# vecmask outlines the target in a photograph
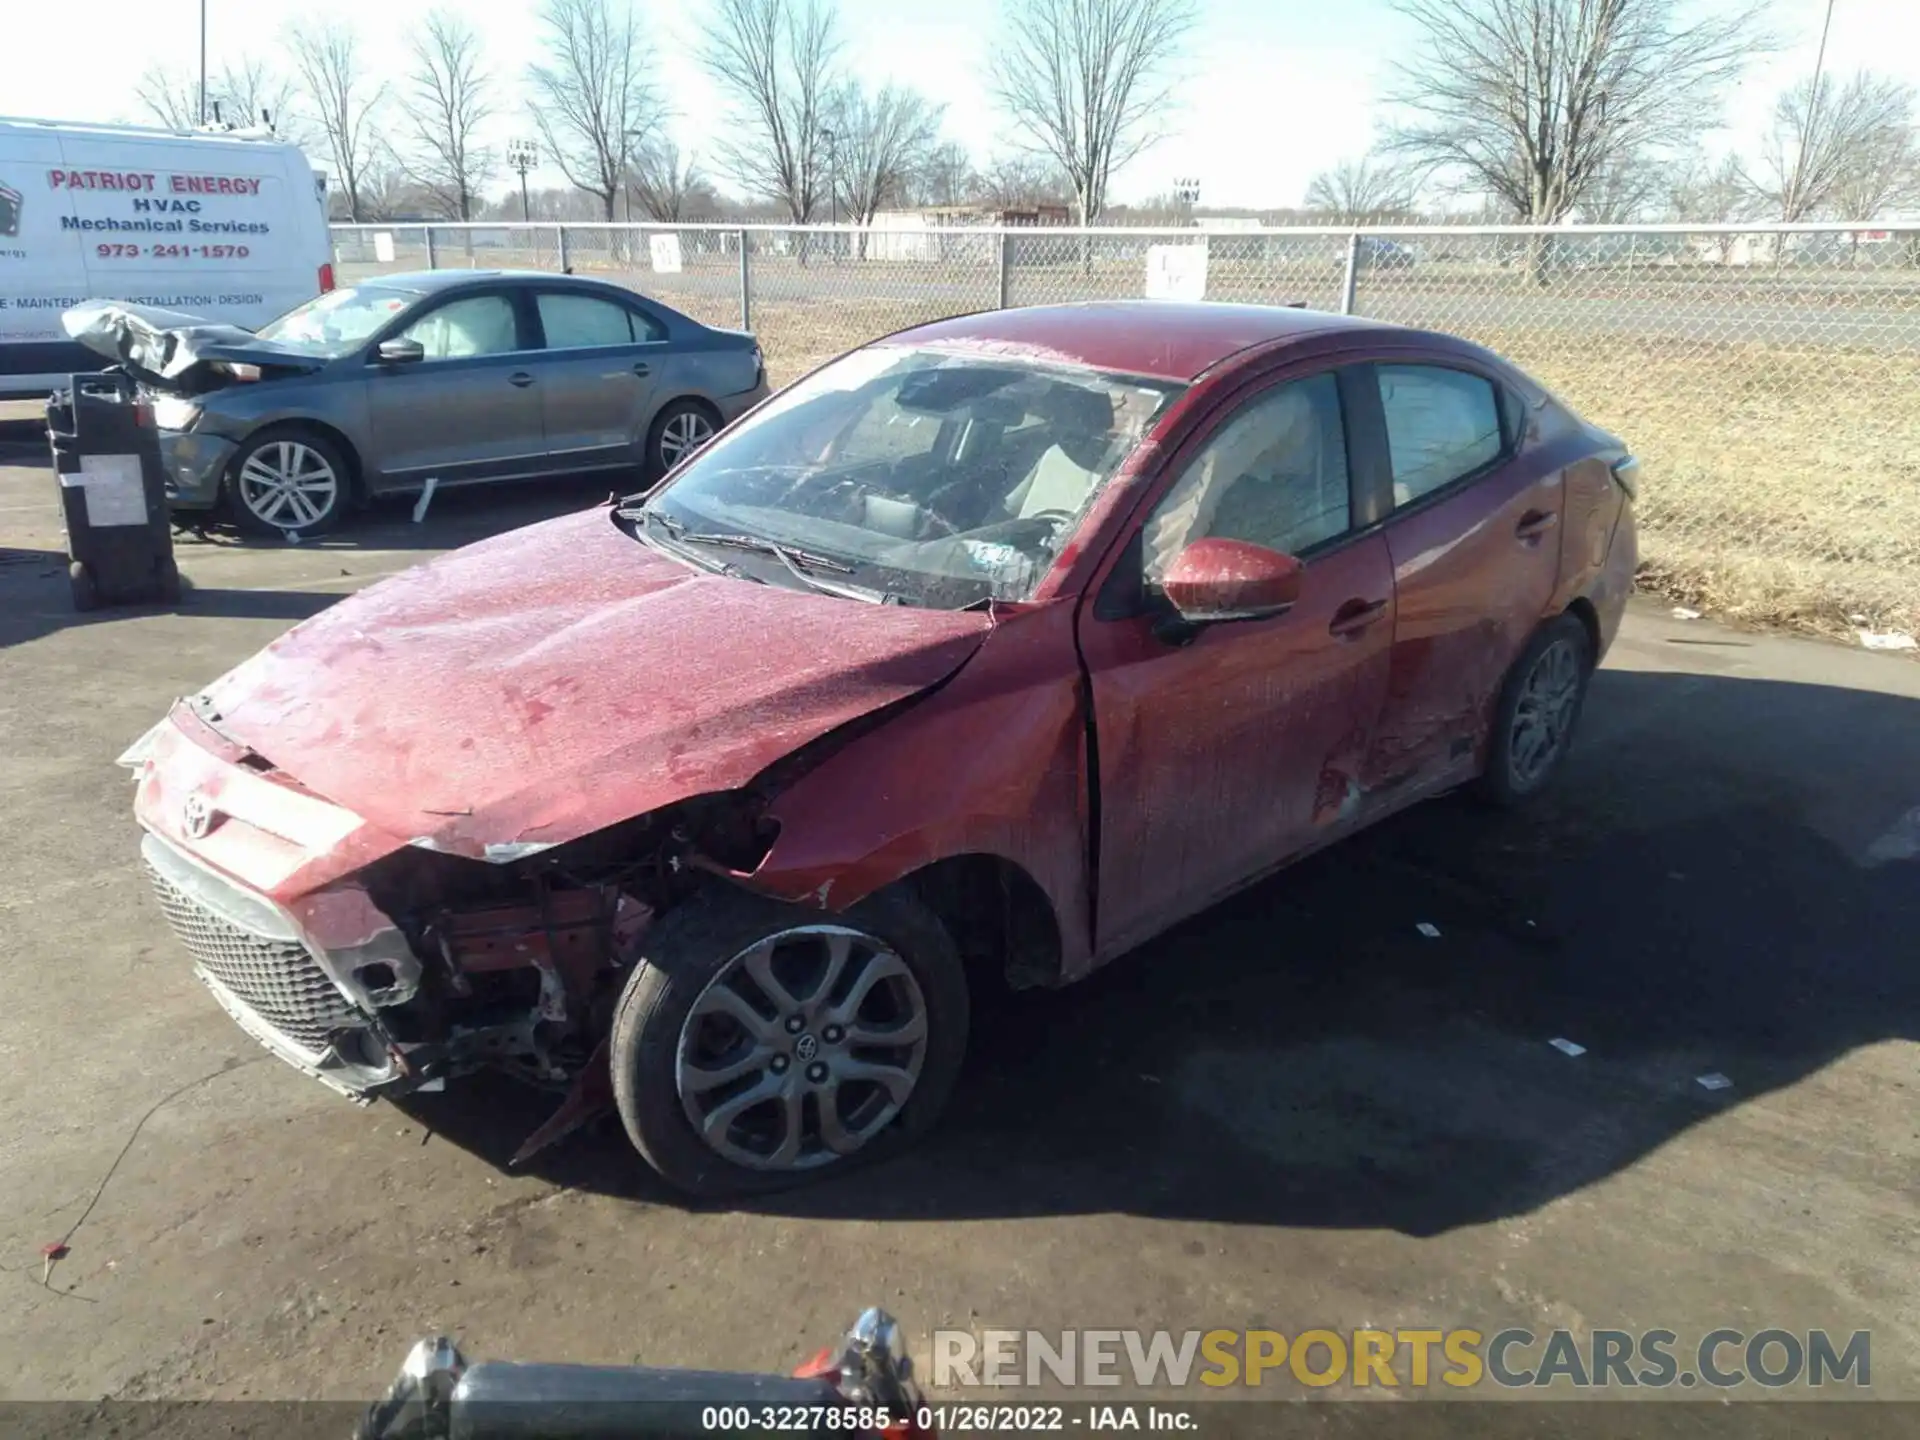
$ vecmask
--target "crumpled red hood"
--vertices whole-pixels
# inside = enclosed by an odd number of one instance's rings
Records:
[[[634,541],[604,508],[523,529],[446,555],[373,586],[299,625],[212,686],[206,695],[213,724],[304,785],[397,837],[494,860],[575,838],[686,797],[740,786],[773,761],[845,722],[941,682],[974,652],[992,623],[986,615],[875,605],[697,572]]]

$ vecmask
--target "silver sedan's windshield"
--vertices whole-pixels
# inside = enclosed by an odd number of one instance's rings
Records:
[[[258,333],[261,338],[329,357],[346,354],[419,299],[415,292],[377,286],[362,286],[335,290],[314,298],[266,325]]]
[[[774,542],[805,567],[808,554],[853,575],[874,594],[938,608],[955,608],[990,598],[1019,600],[1032,593],[1101,489],[1179,387],[992,353],[880,347],[853,353],[789,388],[693,460],[645,509],[677,546],[698,547],[704,536],[730,539],[729,563],[757,564],[741,536]],[[784,584],[794,567],[775,556],[754,573]]]

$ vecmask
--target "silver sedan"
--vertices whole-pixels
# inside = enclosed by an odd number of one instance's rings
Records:
[[[173,510],[208,511],[224,505],[243,529],[294,537],[320,533],[370,496],[549,474],[605,472],[643,481],[664,473],[767,394],[763,357],[751,334],[710,327],[622,287],[583,278],[528,272],[433,271],[385,277],[322,294],[254,334],[147,307],[95,301],[67,313],[69,334],[130,367],[154,398]]]

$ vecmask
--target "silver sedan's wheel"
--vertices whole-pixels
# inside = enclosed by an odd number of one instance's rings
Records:
[[[715,426],[704,412],[691,406],[675,406],[659,422],[656,446],[658,464],[663,473],[706,444],[715,435]]]
[[[237,499],[255,528],[297,533],[320,527],[333,518],[342,500],[342,478],[337,462],[317,445],[300,438],[271,438],[256,445],[240,462],[234,479]]]
[[[1584,661],[1571,639],[1556,639],[1539,653],[1519,686],[1506,750],[1511,784],[1518,791],[1531,790],[1559,759],[1568,742],[1579,707],[1584,681]]]
[[[888,943],[853,928],[825,924],[796,926],[767,936],[730,958],[695,1000],[680,1031],[673,1074],[686,1119],[712,1152],[732,1163],[753,1170],[805,1170],[853,1155],[893,1122],[914,1094],[925,1061],[929,1031],[927,1002],[914,973]]]

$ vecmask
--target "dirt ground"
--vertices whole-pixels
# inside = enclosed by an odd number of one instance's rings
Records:
[[[195,590],[177,612],[70,613],[52,487],[30,424],[0,429],[0,792],[12,849],[0,912],[0,1398],[365,1397],[417,1335],[446,1329],[478,1355],[758,1368],[791,1366],[872,1301],[894,1310],[919,1348],[933,1328],[1534,1328],[1871,1330],[1874,1395],[1920,1400],[1920,965],[1920,663],[1810,642],[1741,634],[1638,607],[1595,686],[1577,753],[1555,796],[1517,819],[1442,800],[1305,863],[1063,993],[1025,999],[982,1018],[953,1113],[915,1154],[856,1178],[737,1208],[691,1208],[653,1183],[614,1132],[582,1135],[517,1174],[504,1161],[544,1111],[539,1099],[484,1081],[399,1109],[357,1109],[263,1054],[195,982],[139,873],[127,778],[111,761],[167,707],[304,616],[439,549],[596,499],[593,487],[557,484],[442,495],[424,526],[387,507],[328,543],[291,548],[185,541],[178,557]],[[43,1286],[41,1246],[71,1232],[71,1252]]]

